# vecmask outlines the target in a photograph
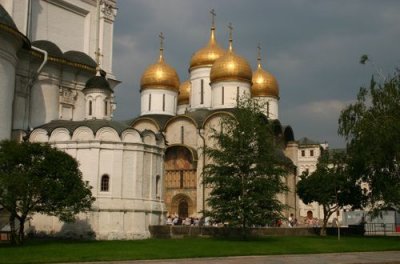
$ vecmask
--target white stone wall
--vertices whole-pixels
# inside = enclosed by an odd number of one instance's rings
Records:
[[[157,197],[155,178],[158,174],[163,179],[162,163],[163,157],[163,143],[156,140],[154,133],[148,132],[142,137],[135,129],[129,129],[123,132],[121,136],[113,129],[109,127],[105,127],[97,131],[96,136],[88,127],[79,127],[71,136],[68,130],[61,128],[54,130],[49,137],[44,129],[35,129],[30,136],[30,141],[37,142],[49,142],[78,160],[84,181],[88,181],[93,188],[92,193],[96,200],[90,212],[77,216],[78,221],[74,224],[65,224],[54,217],[35,215],[29,225],[37,232],[63,236],[68,232],[85,236],[89,232],[94,232],[97,239],[140,239],[149,237],[148,224],[163,224],[165,207],[163,201]],[[101,177],[105,174],[109,175],[110,179],[109,191],[101,191],[100,186]]]
[[[253,97],[256,99],[260,101],[264,106],[263,113],[270,119],[274,119],[272,120],[279,119],[278,104],[278,99],[271,97]]]
[[[87,91],[85,96],[86,114],[86,119],[106,119],[110,120],[111,118],[112,111],[111,100],[111,96],[110,92],[102,90],[103,89],[90,89],[90,91]]]
[[[177,104],[177,100],[178,92],[165,89],[146,89],[141,91],[141,115],[152,114],[157,114],[172,115],[170,116],[176,115]]]
[[[74,50],[84,52],[94,59],[97,43],[97,16],[96,1],[78,0],[65,0],[61,1],[49,0],[0,0],[0,1],[14,20],[19,30],[33,41],[38,40],[49,40],[55,42],[63,51]],[[111,8],[106,8],[103,4],[101,8],[99,46],[101,54],[100,61],[101,67],[109,74],[113,77],[112,69],[113,25],[117,11],[117,9]],[[107,6],[116,6],[116,0],[107,0]],[[28,18],[29,8],[29,2],[31,2],[31,11],[32,15],[30,19]]]
[[[212,95],[212,109],[216,109],[231,108],[235,107],[237,104],[237,99],[243,97],[250,97],[251,95],[250,90],[252,86],[248,83],[244,82],[230,81],[225,81],[223,82],[211,83]]]
[[[13,36],[3,31],[0,35],[0,103],[1,107],[0,116],[0,139],[10,139],[12,126],[12,119],[13,103],[15,84],[15,78],[17,59],[17,50],[21,47],[21,43]]]
[[[211,96],[210,75],[211,67],[203,67],[199,68],[196,68],[191,71],[190,74],[191,87],[189,104],[190,106],[190,110],[195,110],[201,108],[211,108]],[[201,83],[203,79],[203,103],[201,100]]]

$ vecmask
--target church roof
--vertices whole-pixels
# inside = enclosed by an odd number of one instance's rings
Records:
[[[97,64],[96,63],[90,56],[83,52],[71,50],[64,53],[64,58],[72,62],[73,62],[86,65],[93,68],[96,68]]]
[[[12,18],[11,17],[1,4],[0,5],[0,23],[8,26],[13,29],[17,30],[17,28]]]
[[[297,141],[299,145],[320,145],[320,143],[316,141],[310,139],[306,137],[304,137],[298,140]]]
[[[54,120],[50,122],[35,128],[35,129],[40,128],[46,130],[49,134],[53,131],[58,128],[66,128],[71,134],[79,127],[85,126],[92,130],[94,134],[100,129],[104,127],[110,127],[114,129],[120,136],[123,131],[132,128],[123,122],[108,120],[103,120],[97,119],[95,120],[74,121],[64,120]]]
[[[54,43],[50,41],[46,40],[38,40],[32,42],[32,46],[34,46],[40,49],[47,51],[48,55],[54,57],[61,58],[65,57],[63,55],[63,53],[59,47]]]
[[[111,88],[109,83],[105,77],[101,76],[93,76],[86,82],[85,87],[83,90],[83,91],[86,89],[95,88],[105,90],[112,92],[114,91]]]
[[[19,39],[21,39],[25,48],[29,48],[30,46],[30,42],[28,38],[19,31],[14,22],[12,18],[0,3],[0,29],[4,30],[10,33]]]

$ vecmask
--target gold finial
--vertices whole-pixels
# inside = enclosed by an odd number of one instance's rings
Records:
[[[261,47],[259,42],[257,47],[258,51],[258,57],[257,55],[258,68],[261,68]]]
[[[229,31],[229,51],[232,51],[233,47],[232,49],[232,41],[233,41],[232,39],[232,35],[233,27],[231,22],[230,21],[228,25]]]
[[[162,32],[161,31],[159,35],[160,41],[160,61],[164,60],[163,59],[163,42],[165,38]]]
[[[210,12],[212,16],[212,29],[215,29],[215,18],[216,14],[214,9],[211,9]]]

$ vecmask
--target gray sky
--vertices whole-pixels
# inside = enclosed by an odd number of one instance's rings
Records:
[[[157,60],[159,49],[159,33],[163,32],[165,36],[165,61],[177,70],[181,82],[189,78],[188,69],[191,55],[208,42],[211,22],[210,9],[214,8],[216,12],[217,42],[226,49],[228,42],[227,23],[232,22],[234,28],[233,37],[235,52],[248,60],[254,70],[256,65],[257,43],[262,45],[263,66],[277,78],[280,88],[280,100],[279,107],[281,124],[289,124],[293,128],[296,139],[306,136],[321,142],[327,141],[331,147],[344,147],[344,140],[337,135],[337,121],[341,109],[354,100],[360,86],[364,86],[369,83],[371,74],[376,73],[375,68],[381,69],[385,74],[392,73],[396,67],[400,66],[399,50],[400,44],[400,0],[338,0],[332,1],[324,0],[196,0],[118,0],[118,12],[114,29],[114,47],[113,70],[117,77],[122,83],[116,89],[117,110],[114,119],[123,120],[138,116],[140,112],[140,77],[146,67]],[[358,64],[362,54],[368,54],[376,66]]]

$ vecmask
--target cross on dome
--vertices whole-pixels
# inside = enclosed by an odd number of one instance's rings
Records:
[[[229,31],[229,51],[232,51],[233,47],[232,49],[232,43],[233,39],[232,38],[233,27],[231,22],[230,21],[228,25]]]
[[[162,32],[161,31],[159,35],[160,41],[160,61],[163,60],[163,43],[165,38]]]
[[[258,51],[258,57],[257,55],[258,68],[261,68],[261,47],[259,42],[257,47]]]
[[[215,28],[215,18],[216,14],[214,9],[212,9],[211,8],[210,13],[212,17],[212,28]]]

